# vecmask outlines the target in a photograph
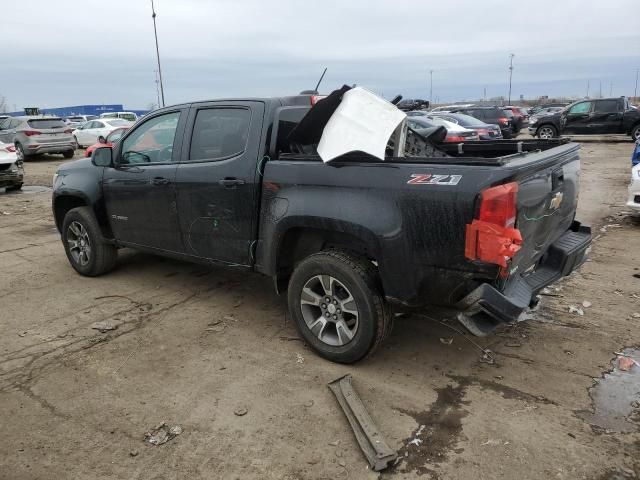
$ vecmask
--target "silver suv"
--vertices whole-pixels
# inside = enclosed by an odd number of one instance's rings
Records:
[[[11,143],[15,145],[17,155],[20,160],[24,160],[31,156],[44,153],[61,153],[64,157],[69,159],[73,157],[76,146],[73,138],[72,131],[60,117],[24,116],[20,117],[10,117],[0,121],[0,142]]]

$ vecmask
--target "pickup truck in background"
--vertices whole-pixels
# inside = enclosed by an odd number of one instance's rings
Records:
[[[591,240],[590,229],[575,220],[580,171],[579,146],[562,140],[496,141],[436,145],[431,156],[388,155],[384,161],[356,151],[325,164],[317,154],[318,140],[342,92],[337,91],[312,106],[316,98],[308,95],[278,98],[232,99],[182,104],[154,111],[134,125],[113,147],[96,149],[91,157],[62,165],[55,175],[52,203],[55,219],[70,265],[83,276],[98,276],[115,267],[118,248],[127,247],[187,261],[252,270],[273,278],[277,292],[287,291],[289,310],[302,337],[321,356],[340,363],[356,362],[374,351],[391,331],[394,308],[419,309],[434,305],[449,308],[472,333],[485,336],[501,324],[515,320],[545,286],[576,269],[585,259]]]
[[[640,112],[631,106],[627,98],[623,97],[578,101],[568,106],[560,112],[545,116],[539,117],[535,123],[530,123],[528,128],[530,134],[542,139],[554,138],[562,135],[575,134],[581,135],[624,134],[629,135],[635,141],[640,140]]]

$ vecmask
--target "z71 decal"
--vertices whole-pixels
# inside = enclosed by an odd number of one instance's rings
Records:
[[[411,179],[407,181],[407,184],[414,185],[457,185],[461,179],[463,175],[431,174],[412,174]]]

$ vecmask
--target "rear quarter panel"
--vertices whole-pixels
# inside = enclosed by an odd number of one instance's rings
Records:
[[[367,245],[370,256],[378,262],[386,297],[411,305],[427,303],[450,304],[459,294],[460,287],[472,277],[483,273],[464,258],[465,228],[475,215],[475,200],[479,191],[504,176],[505,172],[494,167],[414,164],[335,162],[329,166],[319,161],[270,161],[265,168],[256,269],[271,275],[276,274],[279,245],[290,228],[311,228],[348,233],[359,238]],[[434,175],[442,175],[441,181],[430,183]]]

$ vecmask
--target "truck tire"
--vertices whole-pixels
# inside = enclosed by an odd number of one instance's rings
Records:
[[[64,217],[62,231],[62,240],[68,260],[76,271],[82,275],[91,277],[101,275],[113,269],[117,260],[117,250],[115,246],[109,244],[105,241],[93,212],[89,207],[79,207],[70,210]]]
[[[635,126],[634,126],[631,131],[631,136],[634,141],[640,141],[640,124],[639,124]]]
[[[312,255],[303,260],[295,269],[289,283],[288,292],[289,311],[300,334],[311,347],[321,356],[333,362],[349,364],[356,362],[375,351],[390,332],[392,325],[392,313],[381,292],[377,270],[373,264],[366,259],[344,251],[334,250],[327,250]]]
[[[552,125],[542,125],[537,129],[536,133],[536,137],[543,139],[547,139],[556,138],[558,135],[557,129]]]

